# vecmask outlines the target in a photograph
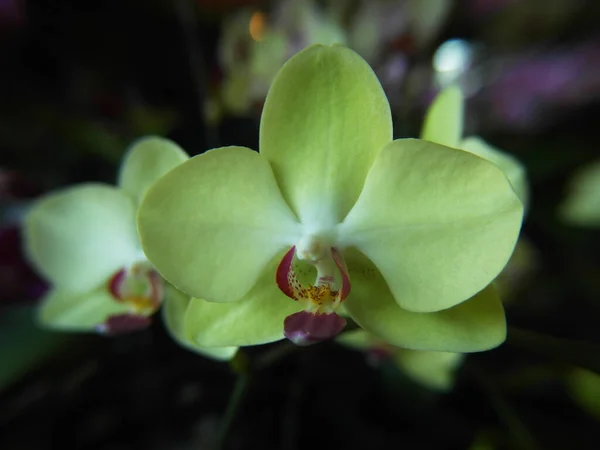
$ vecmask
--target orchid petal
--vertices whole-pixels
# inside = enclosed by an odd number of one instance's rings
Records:
[[[483,159],[462,151],[419,140],[404,139],[392,142],[381,151],[368,176],[360,198],[338,230],[340,240],[347,246],[355,246],[375,264],[388,284],[399,306],[407,310],[417,312],[430,312],[449,308],[471,297],[488,285],[505,266],[514,248],[520,230],[523,208],[506,177],[496,166]]]
[[[42,199],[35,205],[27,216],[24,223],[26,249],[30,258],[42,275],[62,290],[84,292],[94,289],[103,283],[118,270],[138,258],[140,251],[135,224],[135,205],[132,199],[119,189],[107,185],[90,183],[65,189],[49,195]]]
[[[452,147],[458,147],[463,134],[464,99],[460,89],[456,86],[451,86],[441,91],[436,97],[428,109],[422,131],[421,138],[428,141]]]
[[[417,350],[431,350],[463,353],[488,350],[501,344],[506,338],[506,325],[503,307],[492,284],[469,300],[447,310],[430,313],[420,313],[410,312],[399,307],[382,277],[373,264],[354,250],[346,258],[349,268],[350,277],[353,281],[353,291],[344,304],[347,312],[364,330],[392,345]]]
[[[367,352],[379,352],[391,358],[404,373],[416,382],[430,389],[438,391],[448,391],[454,384],[454,373],[459,365],[464,361],[465,355],[461,353],[417,350],[412,350],[391,346],[361,329],[341,333],[336,341],[351,348]]]
[[[125,303],[121,303],[114,299],[105,287],[88,292],[72,292],[56,289],[51,290],[42,300],[38,318],[41,324],[46,327],[58,330],[79,332],[92,331],[98,331],[98,327],[102,325],[109,316],[128,313],[130,307]]]
[[[463,140],[459,147],[464,150],[481,157],[491,162],[503,171],[509,180],[515,192],[523,204],[527,206],[529,194],[525,168],[515,157],[490,145],[479,137],[472,136]]]
[[[462,149],[481,157],[495,164],[505,173],[523,204],[527,204],[528,196],[528,189],[524,166],[514,157],[488,144],[479,137],[469,137],[462,140],[464,114],[464,96],[458,87],[453,85],[440,92],[428,109],[422,132],[422,139],[436,143]]]
[[[465,355],[460,353],[433,351],[422,351],[402,349],[398,349],[393,356],[395,363],[412,379],[416,382],[432,390],[443,392],[448,391],[453,387],[454,383],[455,373],[459,365],[464,361]]]
[[[388,345],[361,329],[355,329],[353,330],[343,332],[335,338],[335,341],[343,345],[356,350],[368,350],[371,348],[375,347],[379,344]]]
[[[148,258],[165,278],[188,295],[216,302],[237,301],[244,297],[254,285],[273,256],[296,242],[299,235],[298,223],[281,196],[269,165],[265,158],[249,149],[240,147],[227,147],[210,151],[189,160],[172,170],[149,189],[140,207],[138,215],[138,226],[143,248]]]
[[[133,196],[139,204],[146,191],[154,182],[173,168],[188,159],[188,155],[175,143],[166,139],[155,137],[145,137],[135,142],[128,150],[123,160],[120,171],[118,185]]]
[[[165,302],[163,308],[163,318],[166,327],[174,340],[184,347],[190,350],[212,359],[224,361],[232,359],[237,351],[237,347],[199,347],[194,341],[190,340],[186,334],[183,326],[186,312],[192,299],[170,285],[167,284]]]
[[[303,224],[314,227],[330,226],[342,220],[357,199],[368,171],[379,150],[392,139],[392,125],[389,105],[379,81],[367,63],[352,50],[338,45],[328,46],[315,45],[300,52],[285,64],[275,79],[267,96],[261,121],[260,136],[260,151],[269,161],[284,197]]]
[[[188,337],[201,347],[223,346],[245,346],[262,344],[279,340],[284,338],[284,321],[286,317],[301,310],[303,306],[290,299],[281,292],[275,283],[274,276],[277,265],[282,255],[278,255],[267,267],[256,284],[244,298],[234,303],[214,303],[199,299],[192,299],[187,311],[185,319],[185,327]]]

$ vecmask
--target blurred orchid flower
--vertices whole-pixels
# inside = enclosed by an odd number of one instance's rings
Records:
[[[124,157],[116,186],[99,183],[88,183],[66,188],[45,196],[36,203],[26,217],[24,227],[26,252],[37,269],[52,285],[52,289],[42,300],[39,315],[40,323],[50,328],[66,331],[94,331],[111,335],[133,331],[147,327],[151,322],[151,317],[164,302],[180,304],[182,295],[164,281],[144,255],[139,242],[135,220],[138,205],[150,185],[157,179],[187,159],[187,154],[172,142],[162,138],[148,137],[135,142]],[[185,337],[175,332],[174,336],[185,343]],[[166,320],[171,320],[167,311]]]
[[[135,224],[137,205],[149,185],[157,178],[187,159],[187,155],[172,142],[155,138],[141,140],[133,145],[125,157],[116,186],[98,183],[88,183],[63,189],[45,196],[37,202],[26,217],[24,226],[26,250],[33,264],[52,285],[52,290],[43,301],[40,313],[41,322],[53,328],[78,331],[96,331],[114,333],[145,327],[151,322],[149,318],[160,306],[164,297],[164,282],[145,257],[140,247]]]
[[[224,74],[221,98],[224,108],[236,114],[246,114],[251,111],[253,105],[263,102],[273,79],[283,64],[294,54],[306,47],[315,44],[345,43],[346,39],[343,29],[312,0],[286,0],[277,3],[274,12],[269,16],[257,10],[243,10],[225,22],[222,41],[219,47],[219,58]]]
[[[452,3],[448,0],[407,0],[403,1],[373,0],[326,2],[322,5],[312,0],[285,0],[277,3],[269,15],[260,11],[246,9],[225,21],[223,35],[219,48],[219,59],[224,75],[219,95],[223,108],[235,114],[242,115],[258,111],[255,106],[262,104],[272,81],[280,68],[290,57],[306,47],[316,44],[347,44],[378,70],[388,91],[398,90],[405,73],[407,62],[404,54],[393,49],[393,42],[405,34],[410,33],[415,46],[420,49],[426,47],[438,33],[449,13]]]

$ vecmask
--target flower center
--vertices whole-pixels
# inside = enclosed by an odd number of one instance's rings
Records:
[[[109,281],[109,289],[116,301],[129,305],[131,313],[138,315],[147,316],[152,315],[158,308],[162,302],[164,290],[163,280],[153,267],[147,261],[135,262],[131,267],[120,269]]]
[[[342,255],[321,238],[313,236],[309,236],[301,239],[297,246],[292,247],[284,256],[277,270],[276,277],[277,284],[285,295],[299,302],[305,310],[287,317],[284,322],[284,333],[286,337],[299,345],[306,345],[328,339],[342,331],[346,324],[346,320],[334,313],[350,292],[350,282]],[[295,267],[298,263],[311,265],[316,271],[316,279],[314,283],[304,283],[298,276],[298,271]]]
[[[143,329],[151,324],[150,316],[159,308],[163,300],[164,292],[164,282],[162,278],[148,261],[140,261],[118,271],[109,279],[108,286],[109,290],[115,300],[128,306],[129,311],[125,313],[109,315],[104,322],[96,326],[96,330],[100,333],[110,335],[122,334]]]

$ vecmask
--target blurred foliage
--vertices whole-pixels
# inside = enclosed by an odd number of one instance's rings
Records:
[[[34,319],[35,307],[15,307],[0,316],[0,338],[4,344],[0,349],[0,387],[0,391],[19,377],[43,363],[47,359],[59,348],[68,342],[65,336],[47,332],[40,329]]]

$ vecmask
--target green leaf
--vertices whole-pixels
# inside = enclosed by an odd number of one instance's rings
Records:
[[[493,164],[466,152],[420,140],[405,139],[392,142],[381,151],[370,172],[358,202],[338,229],[340,238],[349,246],[355,246],[375,264],[389,286],[398,305],[409,311],[428,312],[449,308],[473,296],[486,287],[503,269],[511,255],[519,234],[523,212],[523,207],[504,174]]]
[[[174,340],[184,347],[201,355],[217,360],[224,361],[231,360],[237,351],[237,347],[200,347],[192,340],[187,337],[184,327],[186,312],[190,303],[191,298],[187,296],[172,286],[167,284],[165,291],[165,300],[162,312],[165,325]]]
[[[279,340],[284,338],[283,329],[283,322],[286,317],[303,309],[298,303],[284,295],[274,282],[274,274],[282,255],[277,255],[263,272],[259,280],[250,292],[239,301],[234,303],[214,303],[199,299],[192,299],[186,314],[185,325],[186,332],[189,338],[201,346],[245,346],[262,344]]]
[[[391,345],[417,350],[428,350],[464,353],[488,350],[499,345],[506,339],[506,323],[502,305],[493,286],[488,287],[471,299],[452,308],[437,312],[427,313],[410,312],[399,307],[379,272],[368,259],[354,251],[346,255],[352,287],[351,293],[343,304],[350,315],[362,328]]]
[[[105,283],[117,270],[139,258],[140,251],[135,224],[135,205],[132,199],[119,189],[108,185],[90,183],[68,188],[51,194],[38,201],[26,217],[24,225],[25,246],[29,257],[41,274],[61,290],[80,292],[90,291]]]
[[[460,89],[456,86],[450,86],[439,93],[434,100],[428,109],[422,131],[421,138],[432,142],[457,148],[461,140],[463,131],[464,103],[464,99]]]
[[[305,49],[290,59],[279,72],[268,94],[262,115],[260,133],[260,151],[271,163],[276,179],[285,199],[303,224],[328,227],[342,220],[357,199],[369,169],[379,151],[392,137],[392,125],[389,105],[379,81],[367,63],[352,50],[338,45],[328,46],[317,45]]]
[[[104,323],[109,315],[129,313],[130,308],[128,304],[119,302],[111,295],[106,286],[89,292],[71,292],[55,289],[48,293],[41,302],[38,319],[43,326],[60,331],[87,332],[95,331],[96,326]]]
[[[150,188],[141,204],[138,216],[138,226],[143,248],[149,259],[166,279],[188,295],[216,302],[227,302],[241,300],[254,285],[273,256],[297,242],[300,231],[295,218],[283,199],[267,160],[248,148],[228,147],[213,150],[190,159],[171,171]]]
[[[188,159],[187,155],[178,145],[171,141],[166,139],[155,137],[146,137],[134,142],[127,152],[123,160],[120,171],[118,185],[134,197],[139,204],[147,189],[158,179],[172,169],[183,162]]]

